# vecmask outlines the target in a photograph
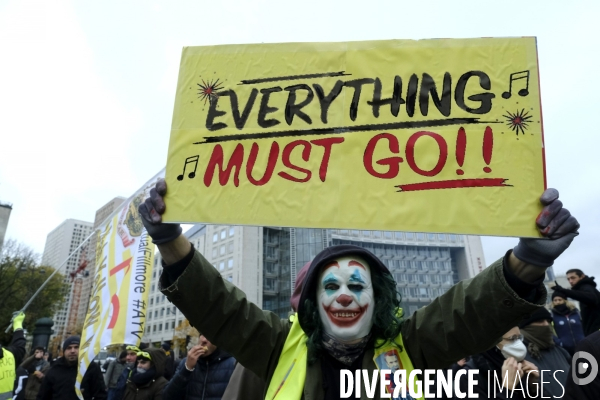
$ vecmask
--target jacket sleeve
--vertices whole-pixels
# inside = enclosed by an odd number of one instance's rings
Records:
[[[53,371],[50,369],[43,379],[40,388],[38,392],[36,400],[52,400],[53,384]]]
[[[111,362],[108,367],[106,372],[104,375],[104,381],[107,388],[109,384],[109,383],[113,373],[114,373],[115,362]]]
[[[171,285],[167,287],[168,278],[165,271],[161,277],[161,290],[182,312],[194,327],[204,334],[211,342],[231,354],[243,365],[268,382],[276,366],[287,335],[289,331],[289,322],[280,320],[276,314],[262,310],[254,304],[248,301],[244,293],[234,285],[223,279],[220,273],[196,250],[192,259],[183,272]]]
[[[15,359],[15,365],[17,366],[21,364],[23,360],[26,353],[26,340],[24,336],[24,332],[22,328],[13,333],[12,341],[10,345],[6,347],[13,355]]]
[[[187,370],[185,367],[186,356],[179,364],[172,379],[169,381],[164,389],[162,396],[164,400],[174,400],[185,399],[186,397],[187,386],[190,380],[193,373]]]
[[[406,320],[402,328],[403,341],[414,367],[420,369],[434,369],[443,368],[467,356],[476,354],[491,348],[504,333],[516,326],[526,314],[531,314],[545,303],[546,291],[542,283],[536,290],[535,303],[528,302],[516,294],[505,279],[502,258],[474,277],[460,282],[430,304],[416,311],[414,315]]]
[[[103,400],[107,399],[107,393],[106,388],[100,367],[96,363],[92,362],[89,368],[86,372],[86,376],[89,372],[88,385],[87,390],[89,394],[89,397],[86,394],[86,397],[96,400]]]
[[[583,285],[580,290],[562,289],[561,288],[560,292],[571,298],[587,305],[596,306],[600,305],[600,295],[596,289],[589,285]]]

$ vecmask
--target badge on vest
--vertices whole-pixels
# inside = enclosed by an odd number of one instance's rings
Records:
[[[392,394],[396,386],[393,378],[394,372],[400,369],[404,368],[398,353],[396,349],[391,349],[375,358],[375,362],[379,370],[390,370],[391,374],[386,377],[390,382],[390,384],[386,386],[387,392]],[[392,400],[414,400],[408,393],[409,391],[407,382],[405,382],[406,388],[406,397],[392,397]]]

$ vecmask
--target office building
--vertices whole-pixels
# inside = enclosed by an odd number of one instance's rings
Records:
[[[59,268],[66,263],[60,271],[64,276],[65,281],[68,285],[64,295],[64,302],[61,308],[53,317],[55,335],[63,336],[67,334],[68,324],[72,301],[73,279],[70,273],[75,273],[85,254],[82,254],[82,249],[75,251],[84,240],[89,237],[92,232],[92,223],[73,219],[68,219],[48,234],[42,258],[42,265],[46,265],[55,268]]]

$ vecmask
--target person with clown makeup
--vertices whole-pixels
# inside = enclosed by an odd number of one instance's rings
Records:
[[[539,198],[544,207],[535,222],[544,239],[521,238],[517,246],[474,278],[460,282],[429,304],[408,317],[403,314],[393,276],[381,260],[364,248],[351,245],[327,247],[312,260],[304,282],[297,313],[286,320],[249,302],[242,291],[221,277],[219,273],[187,240],[178,224],[163,223],[161,215],[165,212],[166,183],[161,179],[139,209],[144,225],[161,253],[164,269],[160,279],[161,290],[182,312],[190,322],[215,344],[229,352],[243,365],[267,383],[264,395],[266,399],[341,399],[341,371],[367,370],[370,377],[376,370],[389,370],[390,363],[406,371],[407,376],[415,369],[441,369],[466,356],[482,352],[493,346],[496,338],[544,305],[547,295],[543,283],[545,272],[578,234],[579,224],[558,199],[558,191],[549,188]],[[361,378],[359,385],[361,398],[366,399],[365,383]],[[374,398],[390,398],[381,394],[378,383]]]

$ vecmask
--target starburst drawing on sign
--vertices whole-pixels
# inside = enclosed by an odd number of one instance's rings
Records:
[[[523,109],[519,110],[514,114],[507,111],[507,115],[503,115],[507,120],[507,124],[518,136],[519,132],[523,134],[527,128],[530,121],[533,117],[527,112]]]
[[[207,100],[210,102],[217,99],[219,95],[218,91],[224,88],[221,83],[219,79],[211,81],[210,80],[206,81],[202,80],[202,83],[197,83],[198,87],[199,87],[198,92],[198,97],[204,101],[205,104]]]

